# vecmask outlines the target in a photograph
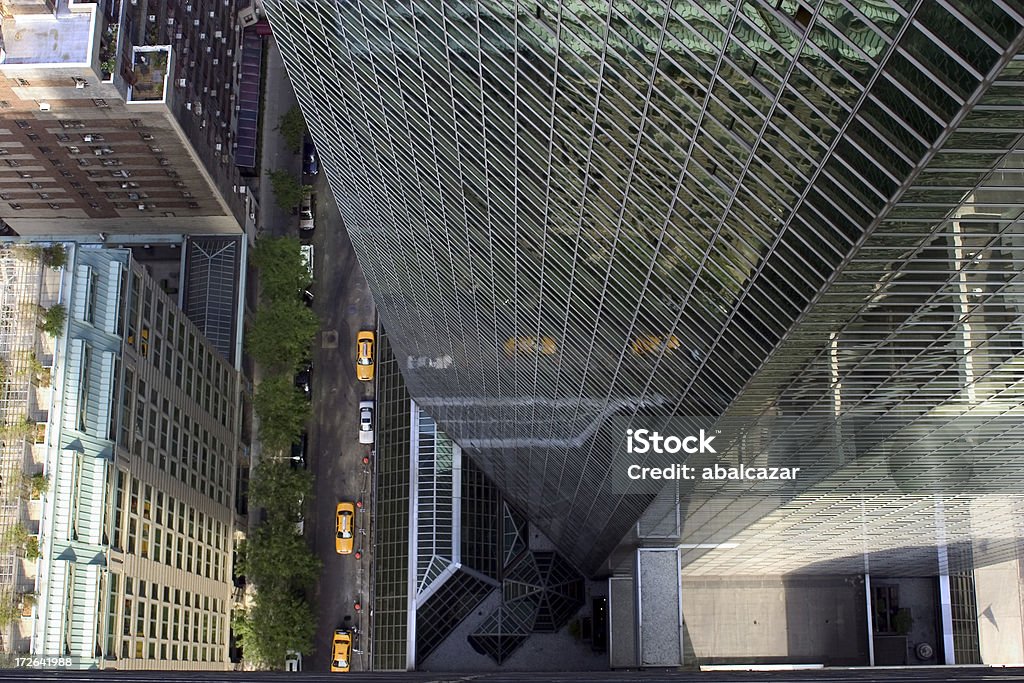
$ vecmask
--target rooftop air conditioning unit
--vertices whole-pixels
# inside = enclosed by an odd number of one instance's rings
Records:
[[[87,81],[83,80],[77,80],[75,84],[76,89],[83,89],[88,85]]]
[[[244,27],[248,27],[257,23],[258,19],[254,5],[251,5],[238,11],[238,22]]]
[[[146,206],[147,205],[139,203],[141,204],[138,204],[138,210],[142,211],[146,209]]]
[[[40,102],[39,105],[39,110],[43,112],[46,112],[50,111],[51,107],[50,103],[44,102]]]

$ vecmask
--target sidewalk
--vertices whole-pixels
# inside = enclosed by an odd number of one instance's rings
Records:
[[[277,236],[296,235],[298,217],[277,205],[268,173],[274,170],[285,170],[293,173],[297,179],[301,179],[301,161],[299,153],[292,151],[278,131],[280,117],[298,103],[274,37],[268,35],[265,65],[266,77],[263,92],[263,105],[262,128],[260,132],[260,167],[261,174],[258,180],[257,234],[267,234]]]

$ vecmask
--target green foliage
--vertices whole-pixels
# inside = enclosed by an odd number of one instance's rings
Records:
[[[247,580],[256,586],[255,602],[248,612],[235,612],[232,626],[240,639],[245,660],[260,668],[282,668],[287,650],[295,650],[307,655],[311,654],[315,632],[316,618],[303,596],[315,583],[322,567],[321,561],[310,551],[303,538],[295,532],[295,522],[300,518],[303,502],[312,492],[312,481],[308,472],[294,470],[283,460],[264,460],[254,471],[250,486],[250,499],[266,508],[266,519],[238,550],[241,568]]]
[[[56,244],[51,246],[45,247],[41,250],[41,258],[44,265],[56,269],[64,267],[67,263],[67,251],[63,244]]]
[[[291,467],[287,459],[263,459],[253,472],[249,489],[250,501],[267,509],[268,519],[279,520],[285,523],[293,523],[298,521],[302,513],[303,501],[309,498],[312,492],[312,478],[308,471]]]
[[[9,440],[26,438],[32,434],[35,428],[35,423],[26,415],[16,422],[5,424],[0,424],[0,440]]]
[[[288,650],[295,650],[307,655],[311,655],[316,626],[316,618],[310,606],[303,598],[287,593],[260,591],[255,598],[254,604],[248,612],[236,611],[232,620],[233,630],[239,637],[246,661],[262,669],[281,669]]]
[[[307,132],[307,127],[300,109],[296,104],[283,115],[279,118],[279,129],[286,142],[291,150],[296,153],[300,152],[304,137]]]
[[[22,523],[19,522],[6,529],[0,541],[0,548],[6,551],[16,548],[24,547],[29,540],[30,536],[26,528]]]
[[[26,541],[24,545],[25,557],[31,561],[37,560],[40,556],[39,540],[37,536],[30,536]]]
[[[38,262],[42,257],[42,248],[38,246],[25,244],[14,245],[12,250],[16,258],[23,261],[32,262]]]
[[[255,315],[246,339],[248,351],[257,362],[269,367],[275,367],[290,371],[296,367],[299,362],[309,356],[311,344],[319,328],[319,321],[315,314],[296,297],[295,299],[272,301],[260,308]]]
[[[246,577],[248,573],[247,556],[248,543],[244,539],[235,544],[235,559],[232,565],[233,569],[233,580]]]
[[[45,310],[43,314],[43,321],[38,327],[51,336],[55,337],[62,333],[67,317],[67,310],[65,306],[61,304],[56,304]]]
[[[288,376],[284,375],[263,380],[257,388],[254,397],[254,409],[260,420],[259,437],[265,454],[285,452],[293,442],[297,441],[311,413],[310,404],[305,394],[297,388]]]
[[[44,388],[50,386],[51,378],[50,368],[43,365],[34,351],[22,352],[22,356],[28,365],[27,369],[27,373],[37,385]],[[4,369],[1,363],[0,364],[0,374]]]
[[[11,624],[14,620],[20,616],[20,609],[14,600],[11,591],[4,590],[0,592],[0,628],[5,628]]]
[[[260,593],[298,591],[309,589],[314,585],[321,568],[321,562],[309,549],[303,537],[296,533],[294,522],[271,519],[260,526],[249,540],[246,562],[248,572],[247,578],[255,583]]]
[[[28,488],[33,498],[39,498],[49,490],[49,479],[43,473],[38,473],[28,478]]]
[[[312,279],[301,256],[299,239],[292,237],[274,238],[262,237],[257,240],[252,255],[252,262],[259,271],[259,279],[266,297],[272,300],[294,298],[311,284]]]
[[[309,191],[308,187],[304,186],[289,172],[281,170],[268,172],[275,198],[279,206],[284,209],[291,209],[297,206]]]

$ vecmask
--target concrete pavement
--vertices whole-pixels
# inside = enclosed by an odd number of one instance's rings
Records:
[[[273,193],[268,172],[275,170],[286,170],[299,177],[301,170],[300,155],[289,148],[278,130],[279,120],[297,101],[280,53],[273,36],[268,36],[266,56],[266,73],[261,140],[259,189],[257,195],[258,203],[257,220],[258,232],[268,232],[276,236],[296,235],[298,216],[278,206]]]

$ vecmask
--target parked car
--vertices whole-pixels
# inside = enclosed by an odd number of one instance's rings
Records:
[[[331,670],[333,672],[348,672],[350,669],[350,656],[352,644],[352,637],[350,632],[346,630],[335,630],[333,639]]]
[[[359,407],[359,416],[360,420],[359,433],[359,443],[370,444],[374,443],[373,422],[374,401],[370,400],[365,400],[360,402]]]
[[[313,234],[315,227],[315,217],[316,197],[315,193],[307,193],[304,197],[300,205],[299,220],[299,225],[300,237],[308,238]]]
[[[310,244],[300,245],[300,251],[302,259],[311,277],[313,277],[314,257],[314,250],[313,245]]]
[[[317,175],[319,171],[319,165],[318,156],[316,152],[315,147],[311,139],[306,136],[303,146],[303,173],[307,175]]]
[[[294,383],[295,387],[303,391],[304,393],[309,394],[311,390],[311,377],[312,365],[308,363],[295,374]]]
[[[351,554],[353,550],[354,538],[354,526],[355,508],[353,504],[348,502],[341,502],[337,504],[336,515],[337,519],[336,550],[338,554]]]
[[[363,330],[358,333],[356,343],[356,366],[357,378],[361,381],[372,381],[374,377],[374,354],[375,332]]]
[[[292,467],[297,469],[306,467],[306,458],[308,442],[308,434],[304,431],[297,442],[293,442],[291,449],[291,454],[290,459]]]

